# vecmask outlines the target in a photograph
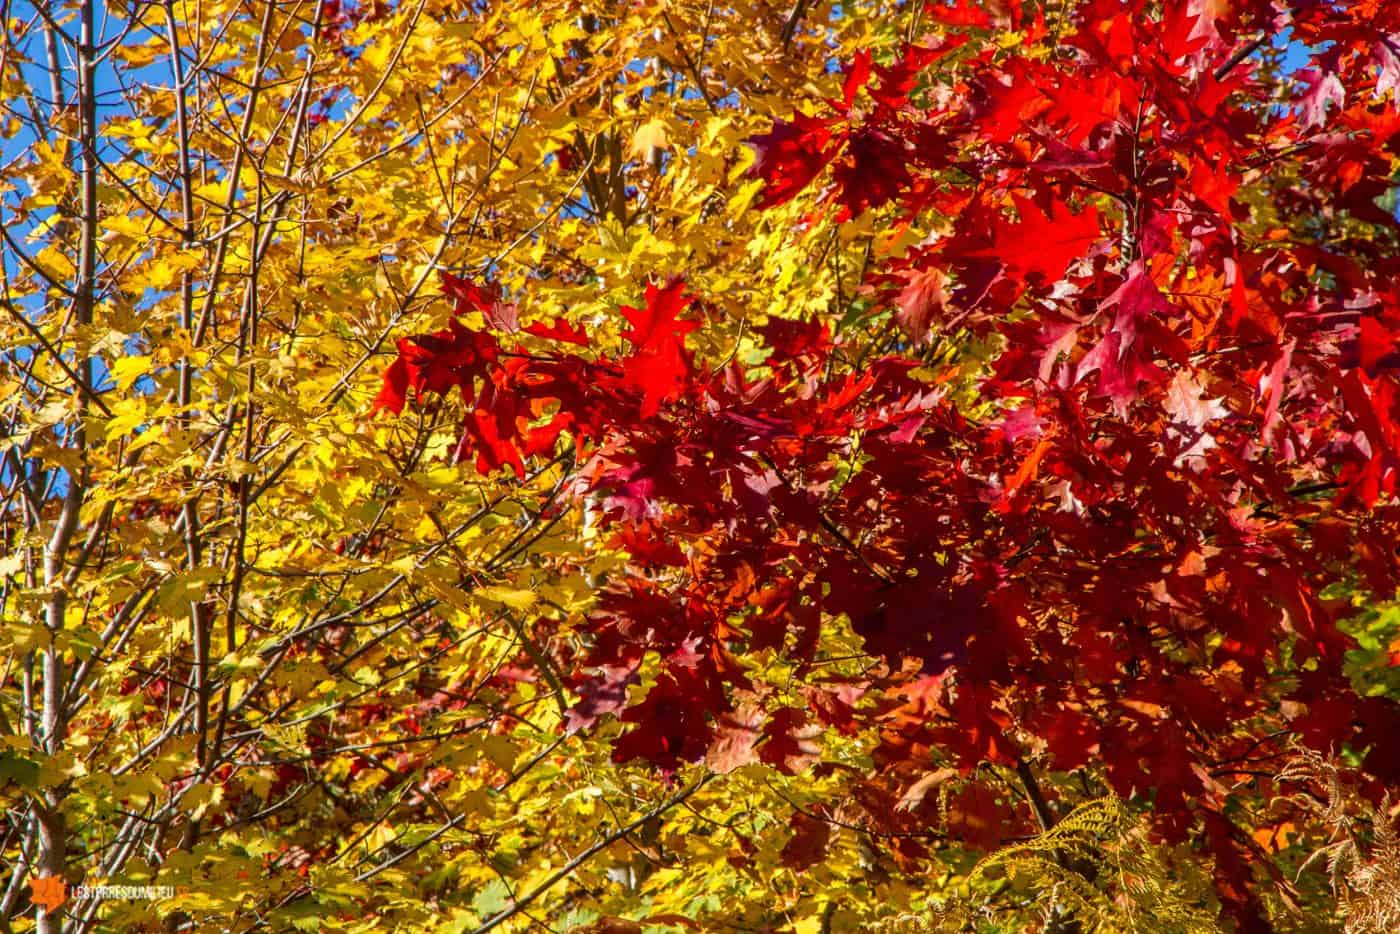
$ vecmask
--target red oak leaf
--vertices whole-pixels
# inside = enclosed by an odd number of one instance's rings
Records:
[[[796,812],[791,821],[792,835],[781,850],[780,859],[785,866],[798,871],[807,869],[821,861],[825,856],[831,837],[831,823],[801,812]]]
[[[1000,261],[1013,278],[1037,277],[1046,281],[1054,281],[1062,277],[1070,263],[1083,256],[1100,235],[1098,213],[1092,206],[1075,215],[1062,203],[1053,203],[1048,214],[1033,201],[1018,195],[1012,195],[1019,217],[1018,221],[1001,221],[992,233],[993,245],[967,254],[973,256],[986,256]]]
[[[764,180],[764,187],[760,202],[762,207],[772,207],[788,201],[811,182],[834,157],[838,147],[834,144],[829,121],[808,116],[798,111],[791,121],[776,121],[770,132],[745,140],[757,152],[751,171],[752,176]]]
[[[646,417],[656,412],[662,402],[676,397],[690,372],[690,358],[684,346],[684,336],[699,326],[697,321],[681,321],[678,317],[691,300],[684,294],[684,283],[678,280],[662,289],[650,284],[646,292],[646,303],[644,308],[623,307],[622,313],[632,327],[622,335],[636,346],[635,353],[623,360],[622,366],[627,383],[642,392],[641,416]]]
[[[589,336],[582,328],[574,326],[560,317],[549,324],[541,322],[532,322],[521,329],[526,333],[546,339],[560,341],[581,346],[588,346],[591,342]]]

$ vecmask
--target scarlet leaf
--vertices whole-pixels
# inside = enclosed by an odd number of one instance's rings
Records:
[[[809,868],[822,860],[825,855],[831,836],[831,825],[827,822],[808,815],[799,811],[793,817],[791,823],[792,835],[782,849],[780,856],[784,865],[799,871]]]
[[[679,320],[678,316],[690,301],[684,293],[684,284],[678,280],[663,288],[649,285],[646,292],[646,303],[644,308],[625,307],[621,311],[632,327],[622,335],[635,345],[635,353],[623,361],[623,370],[628,383],[642,392],[641,416],[646,417],[655,413],[662,402],[676,396],[689,374],[690,359],[684,347],[684,336],[699,326],[698,322]]]
[[[829,122],[813,118],[799,112],[789,121],[775,122],[772,131],[746,140],[755,149],[756,157],[751,173],[765,182],[761,202],[763,206],[776,206],[789,200],[810,183],[836,154]]]
[[[985,256],[997,259],[1006,267],[1007,274],[1016,277],[1037,276],[1050,281],[1060,278],[1073,260],[1083,256],[1100,235],[1098,213],[1092,206],[1076,214],[1063,204],[1053,203],[1048,214],[1032,200],[1014,194],[1012,198],[1019,216],[1018,222],[1001,222],[992,233],[993,246],[971,252],[971,256]]]

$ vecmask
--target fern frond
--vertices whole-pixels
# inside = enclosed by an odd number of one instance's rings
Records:
[[[1167,864],[1161,851],[1149,841],[1145,826],[1116,797],[1108,796],[1081,804],[1050,829],[1029,840],[1010,845],[983,858],[969,874],[969,884],[1004,876],[1054,916],[1073,918],[1080,930],[1102,934],[1211,934],[1217,930],[1214,911],[1209,907],[1208,883],[1201,879],[1194,887],[1185,883],[1181,872]],[[973,916],[964,905],[960,916],[965,922]]]

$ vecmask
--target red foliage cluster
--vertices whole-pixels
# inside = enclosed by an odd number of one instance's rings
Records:
[[[1272,768],[1289,736],[1323,750],[1354,749],[1375,783],[1400,781],[1400,707],[1355,693],[1343,670],[1345,604],[1323,598],[1334,583],[1389,599],[1400,585],[1400,260],[1400,224],[1377,204],[1400,154],[1400,111],[1385,93],[1400,84],[1400,5],[1300,0],[1287,18],[1295,39],[1318,49],[1290,110],[1277,107],[1243,51],[1275,36],[1284,22],[1273,0],[1215,4],[1094,0],[1080,6],[1049,60],[955,38],[906,48],[887,66],[857,60],[828,116],[798,116],[753,141],[771,205],[826,176],[823,195],[851,214],[884,207],[898,224],[936,211],[949,230],[885,266],[870,283],[908,333],[905,352],[852,364],[825,324],[772,320],[759,331],[771,353],[762,369],[700,367],[684,346],[686,299],[679,284],[649,288],[644,309],[624,309],[630,351],[604,360],[567,324],[476,332],[461,326],[402,341],[379,404],[399,411],[407,394],[461,390],[470,408],[459,452],[489,471],[552,450],[564,431],[588,454],[580,487],[597,500],[635,572],[602,593],[586,658],[568,660],[580,698],[575,729],[614,712],[630,725],[615,753],[667,768],[704,758],[726,765],[756,757],[790,770],[810,764],[812,730],[881,725],[880,772],[861,793],[870,819],[893,832],[917,829],[928,813],[893,806],[948,760],[964,770],[1043,753],[1060,770],[1099,760],[1119,794],[1151,796],[1164,835],[1196,838],[1214,854],[1218,889],[1234,921],[1247,930],[1265,924],[1250,868],[1259,845],[1232,818],[1236,779]],[[998,347],[976,411],[960,411],[920,367],[922,341],[957,327]],[[819,619],[843,614],[883,665],[856,681],[821,674]],[[745,656],[771,648],[796,663],[808,704],[768,711]],[[925,94],[923,78],[958,50],[954,93]],[[626,689],[648,654],[661,665],[655,687],[632,707]],[[978,4],[928,5],[944,23],[983,28]],[[447,290],[469,309],[488,311],[498,300],[451,279]],[[919,857],[918,843],[894,837],[901,860]],[[1046,28],[1025,21],[1030,46]]]

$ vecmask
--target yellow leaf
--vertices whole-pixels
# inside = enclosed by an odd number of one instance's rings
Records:
[[[660,118],[653,118],[641,126],[634,134],[628,151],[630,157],[643,160],[649,160],[655,150],[663,149],[668,145],[669,137],[666,125]]]
[[[141,220],[123,215],[108,217],[103,221],[104,241],[109,241],[114,236],[123,236],[138,240],[146,238],[150,235],[149,225]]]
[[[527,609],[535,604],[538,598],[535,593],[529,590],[517,589],[493,585],[481,588],[476,591],[477,595],[487,600],[503,604],[514,609],[522,610]]]

